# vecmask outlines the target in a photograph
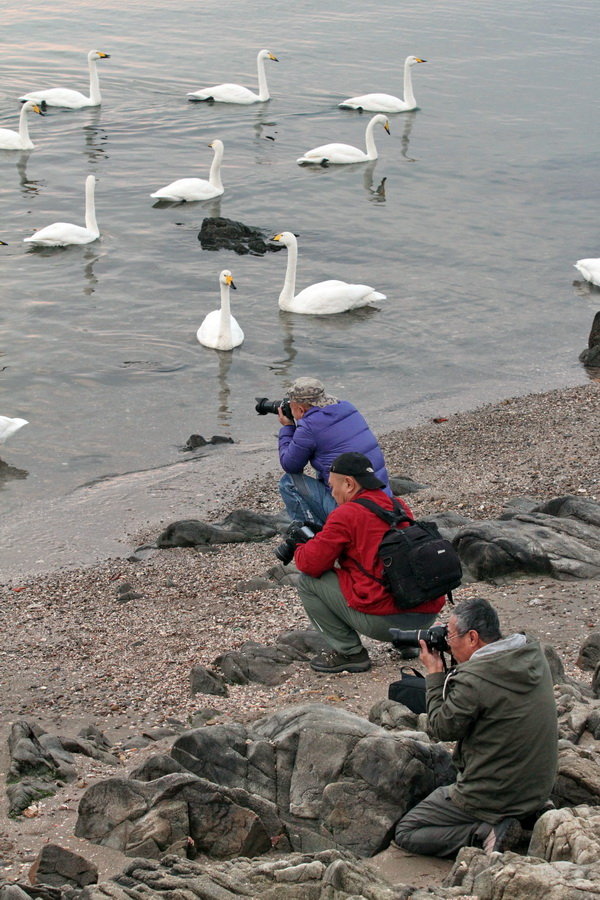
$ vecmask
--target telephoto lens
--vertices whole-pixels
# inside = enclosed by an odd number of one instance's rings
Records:
[[[284,415],[285,416],[293,421],[293,417],[289,401],[285,398],[281,400],[270,400],[265,397],[255,397],[256,402],[255,407],[255,411],[260,415],[274,414],[277,415],[280,406]]]

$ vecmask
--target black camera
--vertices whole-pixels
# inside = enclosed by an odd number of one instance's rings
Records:
[[[314,537],[319,528],[315,525],[299,521],[293,521],[287,528],[285,541],[276,547],[274,551],[275,555],[284,565],[288,565],[292,561],[296,547],[300,544],[305,543]]]
[[[255,397],[256,402],[255,409],[259,415],[273,414],[277,415],[280,406],[284,416],[293,421],[293,416],[290,405],[289,400],[284,398],[282,401],[270,400],[265,397]]]
[[[440,653],[446,652],[451,653],[451,649],[447,641],[448,628],[444,625],[435,625],[427,629],[411,630],[405,630],[394,628],[389,629],[393,646],[399,649],[410,647],[420,648],[420,640],[424,641],[430,651],[436,651]]]

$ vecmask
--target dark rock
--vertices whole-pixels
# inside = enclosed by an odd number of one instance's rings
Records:
[[[591,686],[592,692],[594,697],[599,698],[600,696],[600,661],[596,666],[593,673]]]
[[[211,707],[203,707],[190,714],[189,720],[191,728],[197,728],[206,724],[211,720],[217,717],[221,714],[220,711]]]
[[[119,759],[113,754],[97,746],[97,744],[82,738],[73,738],[61,736],[58,739],[63,747],[70,753],[79,754],[84,755],[114,766],[119,764]]]
[[[208,440],[201,435],[197,434],[192,434],[188,439],[185,445],[180,449],[183,451],[191,451],[209,445],[215,445],[229,443],[234,443],[234,439],[228,436],[214,435]]]
[[[389,476],[389,484],[395,496],[404,496],[419,492],[428,486],[414,480],[410,477],[397,474],[393,474]]]
[[[242,509],[231,512],[221,524],[211,524],[191,519],[178,521],[170,524],[157,539],[156,546],[163,548],[182,546],[197,546],[221,543],[261,541],[272,537],[284,531],[288,521],[281,516],[262,514]]]
[[[576,746],[568,741],[561,740],[559,744],[558,772],[551,798],[557,807],[584,805],[600,806],[600,753]]]
[[[300,654],[300,658],[306,659],[328,648],[329,646],[321,633],[311,629],[304,630],[294,630],[282,633],[277,636],[276,641],[278,645],[284,644],[294,648]]]
[[[529,513],[538,507],[540,500],[532,497],[523,496],[512,498],[505,504],[504,511],[499,518],[504,519],[511,518],[520,513]]]
[[[197,665],[192,668],[190,676],[190,690],[191,694],[201,693],[224,696],[228,696],[228,690],[222,677],[216,673],[200,665]]]
[[[8,784],[6,790],[9,805],[8,814],[11,818],[19,815],[32,804],[44,798],[52,796],[55,794],[58,787],[56,781],[48,780],[36,779],[28,777],[17,782]]]
[[[470,523],[459,530],[453,542],[465,564],[478,580],[496,580],[519,574],[544,574],[560,579],[595,578],[600,576],[600,503],[571,496],[564,496],[540,505],[532,513],[520,513],[507,520],[494,520]]]
[[[562,661],[554,648],[547,644],[541,644],[552,675],[552,681],[554,685],[565,683],[567,679]]]
[[[102,749],[107,749],[111,747],[111,742],[102,731],[93,724],[89,724],[79,731],[79,736],[88,741],[95,744]]]
[[[262,231],[256,227],[222,217],[208,217],[203,220],[198,238],[203,249],[210,250],[229,249],[240,255],[250,254],[255,255],[264,255],[267,251],[279,251],[282,247],[273,243],[268,239],[268,233]]]
[[[146,782],[155,780],[164,776],[177,773],[182,773],[186,771],[172,756],[165,754],[159,754],[149,758],[137,768],[131,771],[129,777],[134,780],[142,781]]]
[[[251,681],[271,685],[282,683],[289,677],[289,671],[284,668],[294,661],[305,660],[306,656],[303,652],[299,652],[290,644],[283,643],[272,646],[264,645],[250,641],[244,643],[239,651],[229,651],[216,658],[213,664],[219,667],[223,673],[226,681],[236,684],[245,684]]]
[[[600,367],[600,310],[595,315],[588,340],[588,347],[581,352],[579,359],[585,366],[592,367]]]
[[[8,739],[10,762],[7,777],[7,794],[9,801],[9,815],[14,816],[18,815],[32,803],[43,797],[54,795],[58,782],[70,781],[75,778],[76,772],[71,754],[66,750],[58,737],[48,734],[37,724],[19,720],[13,724]]]
[[[29,878],[32,884],[46,884],[59,887],[64,885],[79,888],[98,882],[98,870],[96,866],[78,854],[52,843],[48,843],[43,846],[29,873]]]
[[[401,703],[387,699],[383,699],[375,704],[369,712],[368,720],[388,730],[394,730],[417,729],[418,725],[419,715],[408,708]]]
[[[589,633],[581,645],[578,657],[576,663],[581,669],[589,671],[594,671],[600,661],[600,631],[594,631]]]

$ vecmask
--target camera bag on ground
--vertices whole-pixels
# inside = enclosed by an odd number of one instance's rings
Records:
[[[398,702],[409,708],[412,712],[419,713],[426,712],[426,681],[424,676],[417,670],[411,667],[402,667],[400,671],[401,673],[401,679],[390,684],[388,690],[388,699]]]
[[[442,538],[435,523],[428,521],[416,521],[406,513],[398,501],[393,497],[394,510],[389,512],[374,502],[365,498],[357,498],[352,501],[371,511],[391,527],[383,536],[378,552],[383,564],[383,577],[379,578],[365,570],[357,561],[353,560],[364,574],[383,585],[393,597],[399,609],[409,609],[445,594],[452,603],[452,591],[462,583],[462,568],[458,554],[450,542]]]

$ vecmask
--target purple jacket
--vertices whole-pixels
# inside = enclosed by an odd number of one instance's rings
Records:
[[[337,456],[345,452],[357,452],[369,457],[377,476],[386,485],[385,492],[392,495],[382,453],[376,438],[369,428],[364,418],[349,401],[341,401],[330,406],[309,408],[296,425],[281,426],[279,434],[279,456],[281,466],[286,473],[301,473],[308,462],[316,470],[318,479],[327,485],[330,466]]]

